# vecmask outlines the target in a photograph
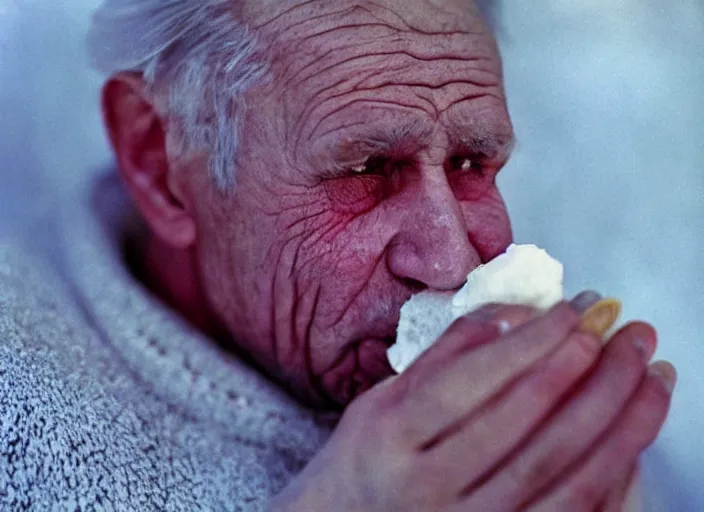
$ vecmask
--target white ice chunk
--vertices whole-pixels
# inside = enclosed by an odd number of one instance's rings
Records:
[[[400,320],[397,330],[397,342],[388,349],[387,353],[391,366],[399,373],[406,368],[442,334],[455,318],[452,306],[453,292],[446,292],[425,291],[411,297],[402,307],[400,313]]]
[[[479,266],[469,274],[465,285],[454,295],[450,292],[425,291],[412,297],[401,309],[396,343],[388,349],[387,355],[393,369],[400,373],[409,366],[440,337],[455,319],[489,303],[522,304],[545,310],[563,299],[563,265],[535,245],[513,245],[509,246],[506,252],[486,264]]]

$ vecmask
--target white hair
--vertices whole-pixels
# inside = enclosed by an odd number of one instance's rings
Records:
[[[92,66],[101,72],[112,74],[122,71],[134,71],[142,73],[149,92],[168,117],[171,128],[176,128],[178,135],[170,133],[169,141],[177,155],[188,155],[205,150],[209,155],[209,170],[217,186],[222,190],[233,187],[238,143],[245,109],[244,94],[248,88],[268,75],[268,63],[257,51],[257,40],[244,24],[234,18],[233,0],[105,0],[94,15],[87,42]]]

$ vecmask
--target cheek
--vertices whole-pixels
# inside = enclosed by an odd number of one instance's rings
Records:
[[[509,217],[502,197],[496,187],[492,186],[488,191],[475,201],[464,201],[460,202],[465,219],[470,240],[483,262],[487,262],[502,253],[512,241],[512,232]]]
[[[365,174],[364,176],[346,177],[326,181],[322,186],[329,204],[332,211],[343,216],[353,216],[360,215],[369,211],[378,205],[384,198],[386,194],[384,177]]]
[[[383,199],[383,179],[373,176],[327,180],[319,186],[310,189],[298,201],[308,206],[286,210],[281,216],[277,231],[283,244],[271,249],[276,258],[268,258],[273,267],[285,267],[286,273],[306,288],[319,285],[323,290],[333,287],[336,294],[344,295],[348,283],[354,284],[363,280],[378,259],[383,249],[383,243],[378,243],[378,215],[375,210]]]
[[[470,171],[462,171],[450,172],[448,175],[448,182],[457,200],[461,202],[469,202],[474,203],[482,201],[486,196],[490,195],[496,187],[495,183],[496,171],[492,170],[474,170]]]
[[[384,247],[391,228],[383,219],[382,211],[379,207],[381,190],[379,182],[373,176],[369,180],[360,178],[333,180],[322,186],[325,206],[317,217],[307,223],[305,231],[289,249],[295,253],[294,264],[291,274],[302,290],[319,289],[322,294],[318,306],[316,323],[326,328],[336,325],[362,292],[368,289],[369,283],[383,262]]]

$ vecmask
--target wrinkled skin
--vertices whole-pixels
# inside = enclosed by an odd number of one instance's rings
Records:
[[[472,269],[502,252],[511,241],[510,222],[494,179],[510,154],[513,136],[504,96],[500,61],[495,43],[474,8],[461,0],[439,2],[398,0],[295,2],[276,12],[265,3],[252,2],[243,12],[273,51],[273,76],[267,85],[253,88],[247,96],[248,112],[244,125],[235,194],[224,198],[208,183],[193,177],[193,195],[209,199],[194,202],[203,286],[214,313],[239,345],[288,387],[315,405],[343,405],[391,373],[384,352],[393,339],[401,304],[421,289],[457,289]]]

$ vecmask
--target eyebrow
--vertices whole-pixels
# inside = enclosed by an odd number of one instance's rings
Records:
[[[336,165],[331,168],[323,168],[319,174],[320,177],[338,177],[344,174],[343,166],[361,163],[373,154],[405,156],[411,157],[415,153],[429,145],[434,128],[421,121],[413,121],[406,123],[400,123],[391,127],[378,128],[366,125],[363,133],[350,134],[349,138],[335,144],[329,154]],[[456,150],[464,151],[494,159],[508,159],[516,144],[515,138],[512,131],[489,128],[490,124],[472,122],[449,128],[450,145]]]
[[[494,129],[488,129],[475,126],[473,129],[462,129],[458,127],[453,127],[450,131],[450,140],[452,145],[459,149],[485,156],[489,158],[499,158],[508,159],[516,145],[516,138],[512,131],[501,131]]]
[[[368,131],[353,136],[348,140],[340,142],[333,147],[333,157],[338,161],[354,160],[370,153],[382,153],[411,154],[416,152],[427,144],[433,130],[427,124],[419,121],[386,127],[382,130],[371,127]]]

